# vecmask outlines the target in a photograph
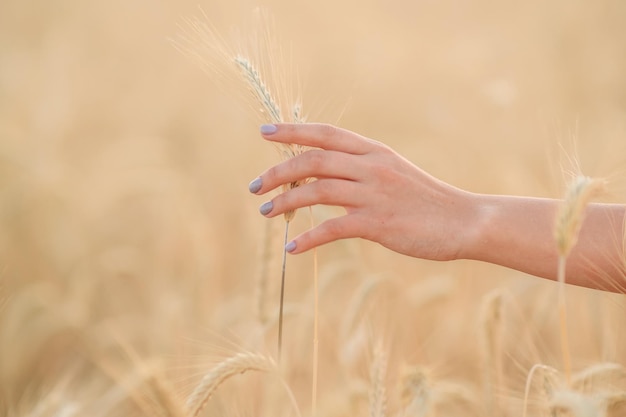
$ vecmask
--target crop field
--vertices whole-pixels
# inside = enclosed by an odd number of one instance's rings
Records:
[[[293,1],[281,0],[181,0],[40,1],[2,0],[0,7],[0,417],[202,416],[405,417],[485,416],[626,417],[626,296],[572,286],[565,288],[566,324],[558,313],[559,284],[498,266],[472,261],[433,262],[399,255],[371,242],[355,239],[338,241],[299,255],[287,255],[281,359],[277,357],[278,315],[285,225],[283,218],[268,219],[258,214],[263,199],[248,192],[248,183],[281,158],[259,133],[263,118],[242,77],[211,65],[219,60],[213,41],[234,52],[246,51],[289,99],[299,100],[307,121],[335,124],[387,144],[433,176],[471,192],[562,198],[573,172],[607,180],[606,190],[596,201],[626,204],[626,1],[347,0]],[[341,208],[317,206],[298,211],[290,225],[291,237],[343,212]],[[205,22],[218,37],[194,38],[193,22]],[[566,328],[572,369],[566,369],[561,338]],[[280,49],[287,65],[274,65]]]

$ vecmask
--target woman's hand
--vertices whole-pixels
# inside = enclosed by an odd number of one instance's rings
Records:
[[[250,184],[250,192],[262,195],[284,184],[312,177],[316,180],[287,191],[261,206],[261,213],[271,218],[288,211],[319,204],[345,207],[346,215],[328,220],[296,237],[286,248],[292,253],[301,253],[314,247],[340,239],[358,237],[377,242],[390,249],[403,254],[431,260],[449,260],[458,258],[474,236],[477,213],[474,195],[451,186],[429,175],[385,145],[352,132],[329,125],[317,124],[281,124],[262,126],[261,131],[265,139],[276,142],[298,144],[316,148],[285,161],[267,170]]]

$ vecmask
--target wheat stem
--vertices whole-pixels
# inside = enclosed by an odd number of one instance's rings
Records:
[[[565,300],[565,280],[566,260],[566,256],[560,254],[558,262],[558,266],[557,277],[559,285],[559,299],[558,303],[559,305],[560,337],[564,368],[564,371],[567,383],[569,384],[572,370],[571,359],[571,355],[569,347],[569,342],[567,324],[567,310]]]
[[[532,384],[533,377],[536,371],[542,369],[540,370],[552,372],[558,375],[558,371],[555,369],[546,365],[540,364],[535,364],[531,369],[527,377],[526,382],[524,394],[524,398],[523,407],[522,417],[527,417],[528,403],[529,397]]]
[[[501,388],[503,371],[502,366],[502,349],[503,317],[504,304],[503,295],[500,290],[495,290],[483,298],[481,316],[481,324],[484,340],[484,348],[485,384],[486,402],[491,415],[495,415],[500,408],[500,401],[496,391],[497,389]]]
[[[386,408],[387,402],[385,386],[385,382],[387,359],[382,347],[380,343],[375,347],[374,356],[370,371],[371,385],[369,397],[370,407],[370,417],[386,417]]]
[[[580,175],[569,185],[562,205],[559,211],[554,232],[558,253],[558,260],[557,279],[559,286],[559,298],[558,303],[559,307],[560,335],[564,366],[564,370],[568,384],[571,377],[571,358],[567,330],[567,311],[565,299],[566,261],[572,249],[576,244],[583,221],[585,208],[592,198],[602,190],[604,182]]]
[[[319,303],[318,278],[318,266],[317,247],[313,249],[313,271],[314,301],[313,346],[313,359],[312,382],[312,400],[311,413],[312,417],[317,417],[317,392],[318,370],[318,349],[319,345],[318,332]],[[315,223],[313,215],[312,207],[309,208],[311,223],[311,229],[315,228]]]
[[[285,230],[283,246],[282,268],[281,277],[281,283],[280,298],[279,307],[278,330],[278,343],[277,356],[280,364],[282,349],[282,340],[283,318],[284,294],[285,285],[286,265],[286,253],[287,255],[286,247],[288,240],[289,221],[285,221]]]

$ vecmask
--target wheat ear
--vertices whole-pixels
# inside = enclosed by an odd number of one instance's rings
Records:
[[[258,70],[249,60],[239,54],[234,59],[234,61],[246,81],[250,91],[254,97],[262,106],[261,110],[272,123],[282,123],[283,117],[280,108]],[[286,250],[283,248],[283,257],[281,273],[281,282],[278,331],[278,359],[280,363],[282,352],[283,309],[284,301],[285,280],[286,270]],[[289,144],[278,144],[277,147],[280,152],[283,159],[288,159],[304,152],[305,148],[299,145]],[[288,236],[289,224],[295,215],[295,210],[290,210],[284,214],[285,224],[284,247],[288,244]],[[293,118],[295,122],[300,122],[304,120],[301,114],[301,106],[295,105],[293,111]],[[307,181],[307,180],[293,182],[283,185],[283,191],[295,188]]]
[[[280,109],[277,103],[274,99],[270,91],[263,80],[258,70],[253,66],[249,60],[241,56],[235,56],[235,62],[240,69],[249,86],[252,93],[258,101],[263,107],[262,111],[267,112],[269,119],[272,123],[279,123],[283,121]]]
[[[205,375],[192,393],[187,397],[186,408],[189,416],[194,417],[198,415],[203,409],[212,395],[223,382],[232,376],[249,371],[273,372],[277,369],[274,361],[269,357],[257,353],[246,352],[240,353],[217,364],[209,373]]]
[[[526,417],[528,408],[528,402],[533,379],[536,372],[540,370],[544,372],[544,375],[559,375],[559,372],[555,369],[549,366],[541,364],[535,364],[530,370],[527,376],[526,380],[524,396],[523,408],[522,417]],[[552,391],[552,387],[547,386],[547,382],[548,378],[544,376],[544,389]]]
[[[554,414],[561,415],[561,412],[565,411],[569,411],[573,417],[594,417],[603,416],[604,414],[601,409],[601,405],[598,400],[595,399],[574,391],[566,390],[561,390],[555,392],[550,402],[550,409]]]
[[[498,397],[495,392],[496,388],[501,386],[502,382],[502,350],[503,312],[504,301],[502,292],[499,290],[495,290],[483,297],[481,316],[481,327],[483,335],[484,345],[485,383],[486,397],[490,415],[495,415],[500,407]]]
[[[370,371],[370,381],[371,385],[369,397],[370,409],[370,417],[384,417],[386,413],[387,398],[386,395],[385,383],[387,360],[385,353],[380,343],[378,343],[374,350],[374,356]]]
[[[584,210],[591,200],[599,195],[604,188],[605,182],[601,180],[583,176],[577,176],[570,184],[567,189],[565,197],[558,213],[554,234],[557,245],[558,252],[560,256],[567,257],[577,241],[580,228],[584,219]]]
[[[403,372],[400,381],[400,391],[401,399],[404,409],[404,415],[414,415],[418,417],[428,416],[431,408],[432,396],[432,386],[428,372],[424,369],[420,367],[411,367]]]
[[[598,384],[600,382],[609,382],[617,380],[626,380],[626,369],[622,364],[606,362],[592,365],[573,375],[571,382],[571,387],[579,391],[583,391],[588,388]]]
[[[568,188],[564,200],[558,213],[554,234],[557,245],[558,257],[557,279],[559,283],[559,300],[560,334],[565,376],[569,384],[571,376],[571,356],[569,346],[567,330],[567,312],[565,302],[565,287],[567,257],[578,240],[578,235],[584,219],[584,212],[587,205],[603,188],[605,182],[583,176],[577,176]]]

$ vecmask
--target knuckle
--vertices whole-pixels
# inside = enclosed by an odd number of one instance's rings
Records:
[[[317,181],[312,184],[313,191],[316,201],[321,202],[326,202],[330,200],[333,194],[330,184],[326,181]]]
[[[273,184],[279,178],[281,170],[281,166],[279,165],[275,165],[267,170],[264,176],[266,185]]]
[[[396,152],[389,146],[381,142],[373,141],[375,146],[377,147],[379,152],[385,155],[394,155]]]
[[[318,127],[320,135],[328,139],[331,139],[335,137],[338,133],[338,128],[332,125],[328,124],[320,124]]]
[[[323,156],[322,151],[317,150],[313,150],[306,153],[307,157],[307,162],[310,168],[315,172],[317,172],[324,167],[325,161],[324,154]]]
[[[395,170],[393,167],[386,165],[378,165],[372,168],[372,173],[374,177],[384,182],[388,182],[396,180],[396,175]]]
[[[328,240],[334,240],[342,236],[345,232],[345,226],[339,219],[334,221],[330,221],[326,223],[324,229],[324,233]]]

